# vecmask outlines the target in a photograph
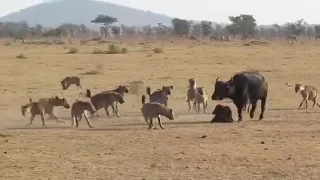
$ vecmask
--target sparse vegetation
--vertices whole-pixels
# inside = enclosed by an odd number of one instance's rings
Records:
[[[71,47],[67,53],[68,54],[76,54],[80,51],[76,48],[72,47],[72,49]]]
[[[96,66],[95,64],[95,68],[96,69],[92,70],[79,74],[82,75],[97,75],[105,73],[104,72],[104,65],[102,64],[97,64]]]
[[[21,53],[15,57],[18,59],[26,59],[26,55],[25,57],[24,54]]]
[[[10,42],[6,41],[4,44],[4,46],[10,46],[12,44]]]
[[[118,46],[113,44],[109,44],[108,49],[109,50],[94,49],[92,53],[93,54],[124,54],[128,52],[128,49],[126,48],[121,48]]]
[[[290,88],[286,88],[285,82],[295,83],[302,81],[317,85],[320,73],[318,68],[320,64],[319,43],[313,39],[306,39],[320,34],[320,26],[309,25],[303,20],[284,25],[258,26],[254,16],[241,14],[230,17],[230,24],[224,25],[208,21],[196,22],[175,18],[170,26],[165,26],[160,23],[156,26],[147,25],[139,28],[116,24],[115,21],[94,21],[105,25],[99,30],[91,30],[84,26],[67,23],[51,29],[44,29],[40,24],[30,28],[26,22],[16,23],[6,22],[0,23],[0,37],[23,36],[23,44],[14,43],[9,47],[3,47],[1,62],[2,96],[0,108],[3,115],[1,122],[0,146],[2,157],[1,175],[9,179],[32,179],[36,177],[62,179],[78,179],[82,177],[94,179],[156,179],[158,174],[167,179],[213,179],[217,178],[246,180],[259,179],[309,179],[319,177],[319,165],[320,161],[318,143],[320,135],[320,116],[319,109],[314,109],[312,113],[298,112],[295,105],[298,100]],[[65,126],[55,126],[51,129],[39,127],[24,126],[25,122],[17,107],[19,103],[28,103],[29,96],[34,100],[41,97],[62,96],[73,102],[78,94],[78,90],[61,91],[58,76],[80,75],[83,83],[83,90],[90,89],[95,94],[121,84],[129,85],[129,94],[125,96],[125,104],[120,106],[124,115],[121,119],[106,120],[105,116],[97,121],[92,121],[97,127],[94,131],[85,129],[73,130]],[[267,114],[264,121],[249,120],[245,123],[209,125],[210,115],[196,116],[192,114],[185,115],[187,78],[196,77],[200,85],[206,88],[212,93],[212,84],[217,77],[227,81],[234,73],[245,70],[258,70],[270,81]],[[179,114],[179,120],[167,124],[168,129],[163,131],[143,131],[144,120],[141,116],[141,95],[145,95],[146,91],[145,85],[152,86],[152,92],[172,83],[175,89],[170,97],[169,107]],[[81,46],[81,55],[66,55],[62,52],[78,53],[77,45],[49,46],[63,44],[68,37],[76,42],[81,38],[80,44],[85,45],[91,42],[91,46]],[[285,38],[292,33],[302,38],[304,43],[296,43],[292,49],[285,42]],[[233,34],[230,43],[209,40],[209,36],[220,37]],[[28,56],[28,60],[17,60],[13,57],[22,51]],[[70,118],[69,110],[61,109],[58,115],[64,118]],[[213,107],[222,102],[209,101],[208,105]],[[124,54],[128,52],[128,46],[130,54],[124,55],[91,55],[94,54]],[[109,33],[113,35],[104,40],[100,37]],[[26,59],[21,52],[16,58]],[[118,44],[114,40],[120,40],[126,45]],[[136,46],[138,41],[143,41],[142,46]],[[40,117],[36,117],[35,122],[40,124]],[[190,36],[199,41],[189,41]],[[112,18],[103,14],[103,18]],[[243,38],[249,41],[239,41]],[[233,112],[235,107],[231,105]]]
[[[159,53],[163,53],[163,48],[161,47],[162,48],[157,47],[156,46],[153,50],[154,53],[158,54]]]

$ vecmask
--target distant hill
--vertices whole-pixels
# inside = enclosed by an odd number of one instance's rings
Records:
[[[97,27],[101,26],[89,22],[92,20],[99,14],[108,15],[117,18],[120,24],[140,26],[149,25],[156,25],[157,23],[161,23],[165,25],[170,25],[172,18],[165,15],[153,13],[153,12],[134,9],[132,8],[114,4],[106,2],[95,1],[89,0],[61,0],[57,1],[48,3],[44,3],[29,7],[18,12],[12,13],[0,18],[0,21],[15,21],[13,22],[27,21],[31,25],[40,24],[46,27],[54,27],[58,26],[63,23],[84,24],[89,27]]]

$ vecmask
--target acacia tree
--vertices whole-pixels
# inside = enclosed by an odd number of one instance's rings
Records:
[[[107,37],[109,29],[110,29],[110,25],[111,25],[116,22],[118,21],[117,18],[112,17],[107,15],[98,15],[95,19],[91,21],[92,23],[103,24],[104,26],[105,37]]]
[[[209,36],[213,31],[212,22],[208,21],[201,21],[201,23],[200,23],[202,28],[202,32],[203,36]]]
[[[187,36],[189,34],[190,28],[190,22],[186,20],[177,18],[175,18],[172,20],[173,30],[175,35],[182,36]]]
[[[293,23],[287,23],[286,29],[287,35],[289,35],[293,34],[297,36],[298,36],[305,31],[305,26],[307,23],[303,20],[305,19],[300,19],[302,20],[299,20]]]
[[[229,16],[229,20],[233,23],[226,27],[227,31],[234,36],[237,34],[241,34],[244,37],[250,36],[254,34],[255,30],[256,25],[257,26],[255,18],[251,15],[243,14],[238,15],[240,16]]]
[[[114,36],[116,36],[116,37],[120,35],[121,29],[119,26],[111,26],[111,30]]]

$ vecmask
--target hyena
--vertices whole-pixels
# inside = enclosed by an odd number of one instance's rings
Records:
[[[145,103],[146,99],[146,95],[142,95],[142,105],[141,112],[150,129],[153,127],[153,118],[158,118],[158,122],[161,129],[164,129],[161,122],[160,115],[163,116],[167,117],[168,119],[173,120],[175,116],[173,110],[166,107],[164,105],[157,102],[151,102]]]
[[[293,35],[289,35],[287,38],[288,43],[292,42],[291,43],[291,44],[296,43],[298,39],[297,36],[292,34]]]
[[[205,114],[207,112],[207,108],[208,104],[207,105],[208,97],[208,96],[204,88],[202,87],[197,87],[196,78],[189,78],[188,80],[189,84],[189,88],[187,92],[187,102],[189,107],[189,111],[191,111],[191,106],[190,101],[193,101],[193,108],[195,111],[196,109],[199,114],[200,112],[200,104],[203,104],[203,110]]]
[[[159,102],[157,103],[164,104],[166,108],[168,104],[168,98],[171,94],[172,89],[173,91],[173,87],[172,85],[170,86],[163,86],[162,89],[159,89],[157,90],[152,93],[151,92],[151,88],[149,87],[146,88],[146,91],[149,96],[149,102]]]
[[[96,113],[96,110],[94,110],[90,103],[91,102],[88,102],[76,100],[72,105],[71,110],[71,114],[72,122],[71,126],[73,126],[75,121],[76,125],[77,128],[80,120],[82,116],[84,116],[86,120],[89,127],[92,128],[91,124],[85,112],[85,111],[89,111],[92,114]]]
[[[121,104],[125,103],[123,96],[121,94],[114,92],[109,92],[99,93],[92,96],[91,97],[91,92],[88,88],[86,94],[89,99],[90,97],[90,100],[93,106],[97,111],[102,108],[104,108],[106,112],[106,113],[109,117],[110,115],[108,111],[108,107],[111,106],[114,113],[117,117],[121,117],[120,116],[117,109],[115,107],[115,103],[117,102]]]
[[[54,107],[58,106],[62,106],[67,109],[71,108],[70,107],[66,99],[64,98],[59,98],[57,95],[56,97],[48,98],[42,98],[37,101],[39,102],[33,102],[32,99],[29,99],[30,102],[28,104],[21,106],[21,111],[23,116],[25,116],[26,111],[29,107],[30,109],[31,116],[30,119],[30,123],[31,125],[36,115],[40,115],[43,125],[45,125],[44,120],[43,121],[44,114],[48,114],[49,116],[49,118],[53,118],[54,119],[59,123],[59,122],[58,118],[54,115],[53,111]]]
[[[107,91],[103,91],[102,93],[114,92],[118,93],[123,96],[123,99],[125,94],[125,93],[129,93],[129,86],[125,85],[120,85],[115,89]],[[118,104],[119,103],[115,102],[115,107],[119,113],[118,107]],[[114,111],[112,112],[114,113]],[[114,115],[116,114],[112,114]]]
[[[301,84],[295,84],[295,92],[298,93],[299,91],[303,99],[302,100],[298,108],[299,110],[305,101],[306,106],[306,110],[308,109],[308,105],[307,101],[310,100],[314,101],[313,102],[313,104],[312,108],[314,108],[316,104],[319,108],[320,107],[319,103],[317,101],[318,94],[317,93],[317,89],[315,87],[307,85]]]
[[[62,87],[63,90],[67,90],[70,85],[75,84],[78,88],[79,90],[79,88],[82,89],[81,83],[80,82],[80,78],[76,76],[67,76],[69,77],[65,77],[60,83],[61,83]]]

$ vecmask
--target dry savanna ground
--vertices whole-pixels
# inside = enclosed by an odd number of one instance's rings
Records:
[[[248,180],[271,179],[320,179],[320,108],[311,109],[307,112],[303,110],[297,110],[301,97],[295,94],[292,87],[288,87],[286,83],[293,84],[299,82],[313,85],[320,88],[320,42],[303,40],[303,42],[290,46],[283,42],[272,42],[268,45],[243,46],[243,42],[220,43],[222,42],[202,43],[183,42],[163,43],[164,53],[156,54],[151,51],[155,47],[161,47],[160,43],[152,43],[141,45],[134,43],[125,43],[118,45],[128,49],[128,54],[104,55],[90,54],[96,48],[107,49],[107,45],[27,45],[15,44],[1,47],[0,62],[1,119],[0,154],[0,179],[48,179],[52,180],[85,179],[125,180],[136,179],[144,180],[195,179]],[[90,119],[95,128],[89,129],[85,122],[81,120],[79,129],[70,126],[70,111],[60,107],[55,109],[56,115],[66,124],[58,124],[53,120],[46,120],[46,127],[41,126],[40,118],[37,116],[32,126],[27,126],[29,114],[25,117],[21,115],[20,106],[28,102],[29,97],[36,99],[42,97],[65,96],[71,105],[80,92],[74,85],[64,92],[58,82],[68,75],[77,75],[81,78],[83,89],[90,88],[95,93],[113,88],[118,85],[140,80],[154,90],[165,85],[174,85],[174,90],[168,105],[176,111],[177,118],[172,121],[162,118],[165,129],[147,130],[147,126],[140,114],[140,93],[133,93],[126,95],[126,103],[119,106],[121,118],[107,118],[105,112],[101,110],[99,119]],[[209,114],[198,114],[187,111],[186,95],[187,78],[196,77],[200,86],[204,86],[211,97],[213,90],[213,82],[218,76],[227,81],[234,73],[243,70],[258,70],[265,76],[269,84],[269,93],[265,120],[258,121],[260,106],[257,110],[254,119],[249,119],[249,115],[245,113],[244,122],[228,124],[210,124],[212,108],[218,103],[228,104],[235,110],[234,105],[227,100],[219,102],[209,101]],[[79,49],[78,54],[65,54],[71,46]],[[96,69],[101,73],[92,75],[80,75]],[[15,57],[22,52],[27,58],[22,60]],[[232,116],[237,119],[236,110]]]

